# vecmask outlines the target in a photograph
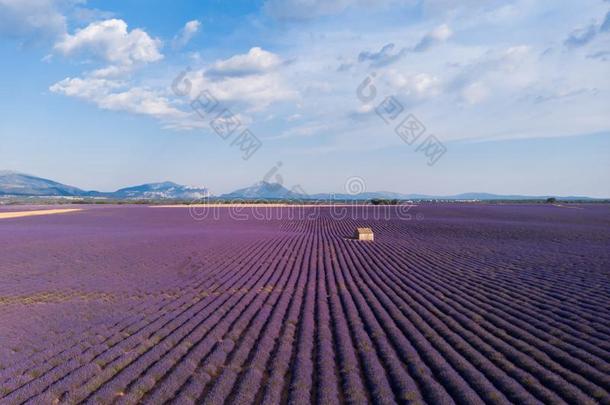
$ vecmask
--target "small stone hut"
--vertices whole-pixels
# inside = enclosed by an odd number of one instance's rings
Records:
[[[374,236],[373,232],[371,228],[367,228],[361,227],[363,228],[357,228],[355,234],[355,239],[363,241],[372,241],[374,240]]]

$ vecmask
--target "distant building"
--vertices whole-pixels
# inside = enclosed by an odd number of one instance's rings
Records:
[[[368,241],[372,241],[374,240],[374,236],[373,232],[371,228],[357,228],[355,235],[356,240]]]

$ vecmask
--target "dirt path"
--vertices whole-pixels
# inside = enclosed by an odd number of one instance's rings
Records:
[[[71,212],[82,211],[82,209],[52,209],[48,210],[34,210],[30,211],[8,212],[0,212],[0,219],[18,218],[20,217],[35,216],[46,215],[67,213]]]

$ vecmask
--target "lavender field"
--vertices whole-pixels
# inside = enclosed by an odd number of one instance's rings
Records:
[[[290,218],[292,208],[269,208],[270,218],[235,220],[226,209],[217,209],[218,218],[193,219],[187,208],[154,208],[142,206],[83,206],[83,212],[0,220],[0,404],[144,403],[327,404],[349,403],[480,404],[610,404],[610,206],[584,205],[574,208],[549,205],[501,205],[439,204],[414,207],[410,221],[403,218],[375,219],[371,208],[351,209],[346,219],[333,218],[329,208],[318,208],[314,219]],[[351,239],[355,228],[372,227],[376,241],[362,242]]]

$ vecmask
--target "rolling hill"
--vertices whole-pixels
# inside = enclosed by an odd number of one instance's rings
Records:
[[[113,192],[87,191],[50,180],[26,174],[10,171],[0,171],[0,196],[31,197],[68,197],[122,199],[166,199],[187,200],[200,199],[208,196],[208,189],[201,187],[194,187],[181,185],[171,182],[149,183],[131,187],[123,188]]]
[[[330,193],[303,194],[288,189],[281,184],[262,181],[250,186],[217,196],[212,195],[207,188],[182,185],[169,181],[143,184],[119,189],[111,192],[87,191],[79,188],[36,176],[6,170],[0,172],[0,196],[27,197],[66,197],[99,198],[126,200],[144,199],[151,200],[196,200],[206,198],[232,200],[236,199],[251,200],[317,200],[321,201],[344,200],[369,200],[373,199],[398,200],[492,201],[496,200],[511,201],[544,200],[552,196],[502,195],[478,192],[474,192],[443,196],[420,194],[406,194],[387,191],[373,192],[365,192],[358,194]],[[555,196],[558,200],[567,201],[589,201],[602,200],[583,196]]]

